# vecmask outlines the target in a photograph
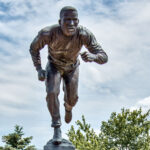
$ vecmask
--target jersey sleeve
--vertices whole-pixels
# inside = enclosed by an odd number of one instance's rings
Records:
[[[98,42],[97,41],[95,37],[88,29],[84,28],[83,27],[82,36],[82,41],[83,45],[87,48],[89,52],[96,55],[96,57],[95,62],[99,64],[103,64],[107,62],[108,58],[108,57],[106,53],[102,48]]]
[[[30,51],[29,49],[32,59],[33,63],[37,70],[40,69],[41,69],[41,63],[40,50],[46,45],[49,43],[50,36],[49,32],[45,29],[41,29],[43,30],[39,31],[38,35],[35,37],[30,46]]]

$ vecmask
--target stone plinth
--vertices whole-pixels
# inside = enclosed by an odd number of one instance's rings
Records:
[[[65,140],[67,139],[62,139],[62,143],[58,145],[54,145],[52,142],[52,140],[51,140],[44,146],[44,150],[75,150],[75,148],[73,144],[69,141]]]

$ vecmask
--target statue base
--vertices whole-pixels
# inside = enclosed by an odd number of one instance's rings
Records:
[[[69,141],[65,139],[62,139],[62,143],[58,145],[54,145],[52,142],[52,138],[44,147],[44,150],[75,150],[75,146]]]

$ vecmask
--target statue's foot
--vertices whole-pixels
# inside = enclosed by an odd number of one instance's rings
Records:
[[[62,140],[61,130],[60,127],[56,127],[58,128],[54,128],[54,132],[53,141],[52,140],[53,144],[57,145],[61,144]]]
[[[71,111],[65,110],[65,121],[66,123],[70,123],[70,122],[72,119],[72,111],[70,110]]]

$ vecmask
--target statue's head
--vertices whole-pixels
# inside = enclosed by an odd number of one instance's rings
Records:
[[[71,36],[75,34],[76,32],[77,27],[79,22],[78,16],[78,12],[77,11],[74,7],[68,6],[64,7],[63,7],[60,12],[60,16],[59,23],[63,32],[66,36]]]

